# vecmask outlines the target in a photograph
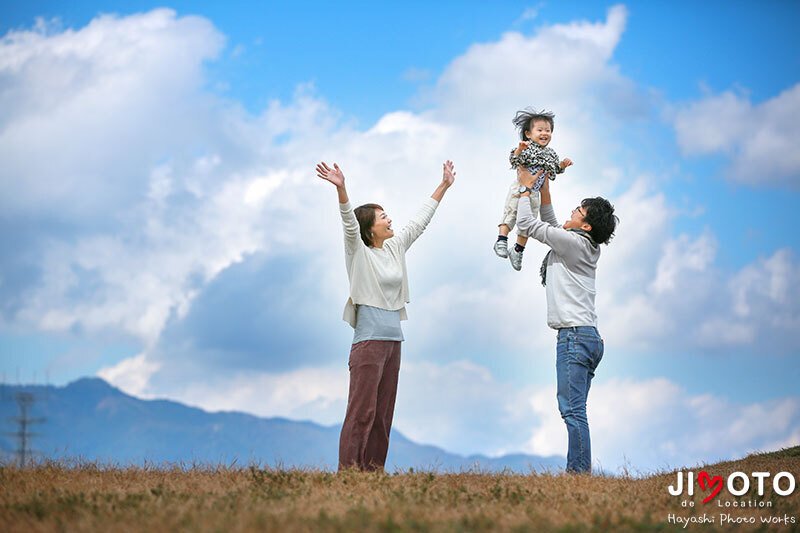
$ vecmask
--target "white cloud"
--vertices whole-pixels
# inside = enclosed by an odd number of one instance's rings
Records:
[[[291,140],[278,148],[270,140],[279,135],[303,132],[305,141],[317,139],[316,127],[329,127],[334,119],[323,103],[309,96],[307,88],[300,88],[292,105],[271,104],[263,116],[249,117],[236,106],[209,95],[204,88],[203,63],[217,56],[225,40],[207,20],[197,17],[177,17],[173,11],[162,9],[128,17],[100,16],[83,29],[51,32],[46,29],[9,32],[0,43],[0,72],[4,74],[0,142],[0,206],[5,214],[65,224],[72,232],[65,238],[59,229],[43,235],[43,253],[35,260],[42,279],[28,291],[14,319],[45,331],[82,330],[90,335],[110,331],[138,339],[146,347],[153,347],[169,317],[184,315],[197,291],[220,272],[255,251],[268,249],[269,205],[283,184],[298,181],[297,167],[284,167],[299,151]]]
[[[625,28],[628,11],[620,5],[610,8],[606,21],[594,22],[585,21],[541,27],[533,37],[514,32],[505,33],[499,41],[472,45],[464,54],[454,59],[439,78],[431,96],[436,106],[435,115],[445,122],[454,122],[466,127],[489,128],[502,136],[504,147],[509,144],[509,124],[515,110],[531,105],[556,110],[557,117],[553,147],[570,146],[576,150],[581,146],[568,142],[561,132],[568,128],[572,131],[588,126],[592,119],[591,108],[608,109],[607,92],[628,91],[629,83],[608,62]],[[643,98],[633,94],[631,98]]]
[[[507,452],[520,450],[524,442],[525,431],[520,428],[528,427],[532,421],[530,409],[525,409],[524,391],[516,390],[496,380],[489,369],[469,361],[459,360],[442,365],[426,362],[404,362],[401,373],[395,419],[395,427],[416,442],[437,445],[447,450],[466,455],[474,453],[497,455]]]
[[[800,126],[794,118],[800,114],[800,84],[796,84],[770,100],[754,105],[747,96],[729,91],[718,95],[711,95],[704,99],[680,107],[675,111],[674,124],[678,143],[685,155],[698,155],[720,153],[728,157],[731,164],[725,176],[737,182],[759,184],[770,183],[797,186],[800,175],[800,153],[795,149],[800,133]]]
[[[608,11],[606,21],[593,23],[586,21],[555,25],[543,31],[543,37],[547,39],[556,36],[561,36],[571,41],[591,46],[601,54],[602,59],[606,61],[610,58],[618,43],[624,31],[627,21],[627,10],[624,5],[619,4],[612,7]]]
[[[760,258],[732,272],[721,271],[716,262],[719,244],[710,227],[702,228],[697,235],[671,235],[671,224],[681,213],[669,206],[663,194],[652,191],[644,180],[639,180],[615,201],[616,211],[621,220],[614,239],[604,250],[598,270],[598,312],[601,331],[618,350],[651,350],[656,346],[669,350],[696,349],[717,351],[732,348],[758,347],[759,353],[792,354],[800,345],[791,333],[798,327],[800,264],[791,248],[779,248],[767,258]]]
[[[698,340],[707,345],[722,343],[729,345],[759,345],[764,352],[770,350],[776,337],[791,347],[797,346],[790,333],[800,328],[800,316],[797,310],[797,303],[800,299],[800,265],[792,252],[786,248],[781,248],[770,257],[759,259],[743,268],[728,280],[726,289],[728,304],[720,314],[702,321],[698,333]]]
[[[599,299],[598,306],[604,333],[614,339],[612,343],[620,348],[649,349],[658,345],[672,349],[726,350],[732,347],[758,349],[758,353],[775,353],[788,355],[800,345],[791,334],[798,326],[798,281],[800,277],[800,263],[787,247],[775,251],[769,258],[756,260],[731,274],[722,273],[715,265],[717,242],[707,229],[695,239],[684,234],[665,242],[651,281],[637,293],[627,294],[615,287]],[[640,268],[647,269],[647,256],[639,256]]]
[[[676,239],[667,242],[657,268],[656,277],[651,286],[652,290],[657,294],[672,291],[680,284],[680,277],[693,275],[695,273],[706,271],[712,262],[716,252],[717,245],[712,235],[707,231],[693,242],[688,235],[681,235]]]
[[[4,161],[0,178],[0,208],[8,214],[55,214],[62,219],[113,216],[114,211],[142,193],[147,166],[181,146],[194,131],[205,131],[209,114],[207,96],[197,90],[202,84],[202,63],[216,56],[225,40],[207,20],[197,17],[176,18],[171,10],[156,10],[149,13],[125,17],[101,16],[82,29],[51,32],[44,30],[8,32],[0,42],[0,68],[4,81],[0,96],[0,160]]]
[[[734,305],[733,310],[736,316],[749,319],[769,309],[781,309],[784,313],[777,313],[775,324],[784,324],[789,327],[797,325],[791,314],[792,303],[800,297],[800,272],[794,262],[793,254],[787,249],[781,249],[768,258],[759,260],[743,269],[730,281],[730,286],[734,294]]]
[[[119,331],[137,338],[148,346],[154,345],[171,313],[183,314],[202,283],[208,281],[225,268],[264,246],[262,213],[248,201],[253,197],[252,187],[261,183],[258,179],[253,182],[233,179],[227,182],[193,209],[185,210],[175,206],[163,207],[160,199],[143,206],[140,212],[131,213],[131,225],[114,235],[101,232],[79,237],[72,243],[52,242],[41,262],[43,277],[39,286],[31,292],[18,318],[46,330],[61,331],[78,326],[90,332]]]
[[[160,364],[148,360],[146,353],[141,353],[137,355],[123,360],[113,366],[102,368],[97,372],[98,376],[133,395],[140,396],[146,396],[149,381],[151,376],[160,369]]]
[[[168,392],[170,397],[190,405],[213,411],[242,411],[265,417],[286,417],[298,420],[309,420],[328,425],[342,422],[347,403],[348,381],[347,365],[336,367],[299,368],[285,373],[249,373],[237,372],[229,377],[214,377],[202,382],[176,383]],[[163,391],[146,394],[151,397],[162,395]]]
[[[526,8],[513,24],[516,26],[518,26],[526,22],[535,20],[538,16],[540,11],[543,6],[543,3],[539,3],[535,6]]]

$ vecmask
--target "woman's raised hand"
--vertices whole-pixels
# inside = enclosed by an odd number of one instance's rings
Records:
[[[454,169],[454,165],[452,161],[448,160],[443,164],[443,175],[442,182],[446,187],[450,187],[454,182],[456,173]]]
[[[333,168],[330,168],[325,162],[321,162],[317,165],[316,169],[318,177],[330,182],[338,188],[344,188],[345,178],[343,173],[336,163],[333,164]]]
[[[434,192],[430,197],[440,203],[445,193],[454,182],[455,178],[455,173],[453,161],[447,160],[443,165],[443,172],[442,181]]]

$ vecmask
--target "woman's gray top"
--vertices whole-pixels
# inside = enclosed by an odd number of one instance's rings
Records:
[[[365,305],[358,305],[356,308],[356,324],[354,330],[353,344],[364,341],[370,340],[404,341],[401,325],[400,309],[393,311]]]

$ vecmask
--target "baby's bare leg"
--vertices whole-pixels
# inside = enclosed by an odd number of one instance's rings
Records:
[[[518,233],[516,242],[521,246],[525,246],[528,240],[528,236],[519,235]]]
[[[499,227],[499,235],[506,236],[508,236],[510,229],[508,225],[504,224],[500,224]]]

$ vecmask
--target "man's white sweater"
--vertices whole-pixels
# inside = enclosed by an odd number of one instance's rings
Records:
[[[574,231],[565,230],[558,223],[551,204],[542,204],[540,211],[541,219],[534,218],[528,199],[523,197],[519,200],[517,225],[519,231],[549,246],[553,252],[547,256],[546,273],[547,323],[553,329],[577,326],[597,326],[597,317],[595,309],[595,283],[597,263],[600,256],[600,248]]]

